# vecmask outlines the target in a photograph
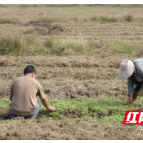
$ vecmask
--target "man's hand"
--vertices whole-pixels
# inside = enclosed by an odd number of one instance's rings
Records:
[[[138,95],[136,91],[134,91],[133,96],[133,100],[134,102],[137,98],[137,94]]]
[[[48,106],[48,110],[52,112],[56,111],[54,110],[56,109],[52,106]]]
[[[127,104],[132,103],[133,103],[133,94],[130,94],[128,100],[127,99]]]
[[[43,104],[48,110],[52,112],[56,110],[55,109],[53,106],[49,106],[47,97],[45,97],[42,99],[41,100]]]
[[[140,90],[138,93],[139,96],[142,96],[143,95],[143,91]]]

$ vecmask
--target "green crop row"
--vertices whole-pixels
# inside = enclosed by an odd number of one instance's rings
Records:
[[[42,105],[40,100],[37,101],[41,104],[41,106],[40,113],[38,114],[42,115],[42,118],[47,118],[47,115],[49,115],[48,118],[58,119],[65,111],[67,112],[66,116],[67,118],[70,117],[71,112],[68,113],[68,111],[74,111],[75,114],[79,114],[79,112],[80,110],[81,118],[89,118],[89,119],[93,118],[96,120],[98,120],[104,122],[108,121],[111,122],[123,122],[124,117],[127,110],[137,110],[142,108],[143,107],[142,102],[143,104],[143,98],[138,99],[132,104],[127,105],[125,101],[120,100],[120,98],[122,98],[125,96],[119,95],[118,98],[114,96],[106,96],[103,98],[102,96],[98,96],[98,98],[93,101],[89,98],[88,100],[76,101],[72,100],[64,100],[66,101],[56,99],[50,100],[49,99],[49,104],[55,107],[57,111],[53,112],[48,112],[46,108]],[[3,108],[7,110],[8,111],[9,106],[10,102],[9,100],[4,98],[5,99],[0,100],[0,108]],[[86,112],[87,113],[86,115],[82,114],[82,112]],[[40,118],[39,116],[36,118]]]

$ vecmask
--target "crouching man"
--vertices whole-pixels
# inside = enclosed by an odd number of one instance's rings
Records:
[[[129,60],[123,60],[120,65],[120,68],[118,73],[118,77],[122,79],[127,79],[128,91],[128,97],[127,104],[131,103],[136,100],[137,96],[138,95],[142,96],[143,94],[143,59],[137,59],[133,61],[133,62]]]
[[[19,77],[14,80],[10,88],[10,100],[12,101],[9,106],[9,114],[12,119],[18,116],[21,116],[25,118],[26,119],[31,119],[36,118],[37,115],[40,109],[40,105],[37,101],[37,96],[39,96],[44,106],[50,111],[55,111],[55,108],[51,106],[49,106],[47,97],[45,95],[41,85],[39,83],[36,79],[36,71],[34,67],[29,65],[24,69],[24,76]]]

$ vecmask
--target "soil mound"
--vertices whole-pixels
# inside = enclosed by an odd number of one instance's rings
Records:
[[[65,111],[64,111],[62,115],[67,116],[65,117],[77,118],[81,118],[82,116],[86,116],[89,114],[85,111],[80,109],[73,110],[69,109]]]
[[[60,25],[56,24],[52,25],[54,24],[45,23],[47,22],[34,21],[30,21],[24,25],[29,26],[30,25],[34,26],[34,29],[27,30],[23,33],[26,34],[30,34],[37,33],[41,35],[58,35],[62,33],[63,31],[64,33],[65,28],[64,28]]]

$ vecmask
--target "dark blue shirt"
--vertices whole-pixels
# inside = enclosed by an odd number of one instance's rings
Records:
[[[127,79],[128,89],[128,93],[130,94],[134,92],[134,90],[136,91],[136,89],[133,88],[135,87],[133,86],[140,84],[138,83],[142,84],[140,89],[137,89],[143,91],[143,83],[142,85],[143,81],[143,59],[137,59],[133,61],[135,68],[135,70],[132,76]]]

